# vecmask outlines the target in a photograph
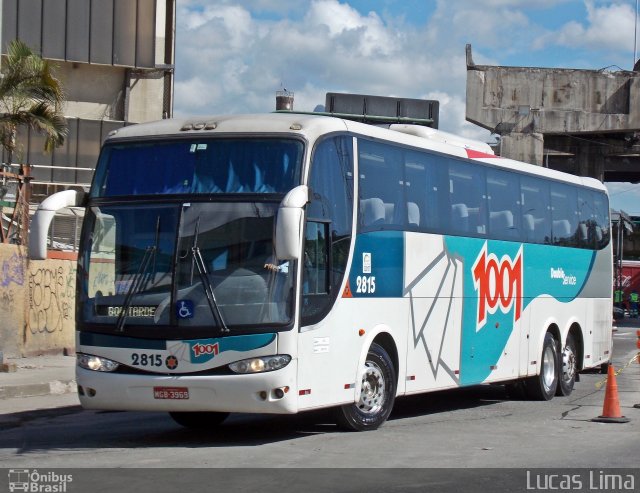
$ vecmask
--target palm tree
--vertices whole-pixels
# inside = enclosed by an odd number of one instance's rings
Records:
[[[61,112],[64,96],[60,82],[53,76],[49,63],[36,54],[23,41],[15,40],[8,45],[7,55],[2,64],[2,77],[0,81],[0,143],[7,152],[7,163],[11,164],[16,147],[16,135],[18,126],[26,125],[44,134],[46,138],[45,143],[45,151],[51,151],[55,147],[63,144],[67,133],[67,124]]]
[[[63,144],[67,133],[67,125],[61,110],[65,98],[60,82],[52,73],[49,63],[36,54],[23,41],[15,40],[8,44],[6,57],[2,60],[2,69],[0,75],[0,144],[6,151],[6,163],[11,166],[16,150],[16,137],[18,126],[25,125],[45,135],[45,151],[50,152],[55,147]],[[13,215],[5,231],[2,210],[0,206],[0,242],[7,242],[13,223],[17,226],[13,241],[24,244],[28,223],[29,180],[24,165],[20,165],[19,174],[1,173],[3,186],[8,176],[18,180],[18,188]]]

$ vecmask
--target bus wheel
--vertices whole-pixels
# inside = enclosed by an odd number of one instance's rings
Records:
[[[373,343],[368,352],[363,371],[361,383],[360,396],[358,403],[344,405],[337,409],[337,420],[338,426],[345,430],[354,431],[374,430],[384,423],[391,412],[394,402],[396,391],[396,372],[393,364],[388,354],[380,345]]]
[[[561,396],[569,396],[572,392],[575,382],[578,369],[576,345],[573,336],[569,332],[566,343],[561,355],[561,368],[559,368],[559,380],[556,391],[556,395]]]
[[[171,418],[177,423],[187,428],[193,429],[204,430],[214,428],[225,420],[229,415],[229,413],[221,412],[169,412]]]
[[[525,383],[528,397],[534,400],[551,400],[555,394],[558,383],[558,354],[556,341],[552,334],[548,332],[545,336],[541,357],[541,367],[540,374],[533,377],[528,378]]]

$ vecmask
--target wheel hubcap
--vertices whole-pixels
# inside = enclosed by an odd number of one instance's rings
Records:
[[[576,372],[576,358],[574,353],[571,347],[567,346],[563,352],[563,381],[568,382],[572,380]]]
[[[543,359],[542,380],[546,391],[548,392],[551,390],[555,377],[555,365],[553,348],[547,347],[544,352]]]
[[[378,365],[368,360],[365,365],[365,370],[362,377],[360,397],[358,407],[363,412],[369,414],[373,414],[377,412],[382,408],[384,401],[385,383],[382,371]]]

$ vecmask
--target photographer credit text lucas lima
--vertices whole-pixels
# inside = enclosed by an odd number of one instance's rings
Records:
[[[590,470],[587,475],[586,471],[580,474],[564,474],[534,473],[527,470],[527,490],[580,490],[584,488],[595,491],[635,491],[635,478],[634,474],[608,474],[601,470],[596,471]]]

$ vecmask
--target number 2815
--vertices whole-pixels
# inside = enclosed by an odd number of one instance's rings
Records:
[[[358,276],[356,279],[356,292],[361,293],[370,294],[375,293],[376,287],[376,282],[375,276]]]
[[[162,358],[160,354],[144,354],[132,353],[132,365],[137,366],[155,366],[159,367],[162,366]]]

